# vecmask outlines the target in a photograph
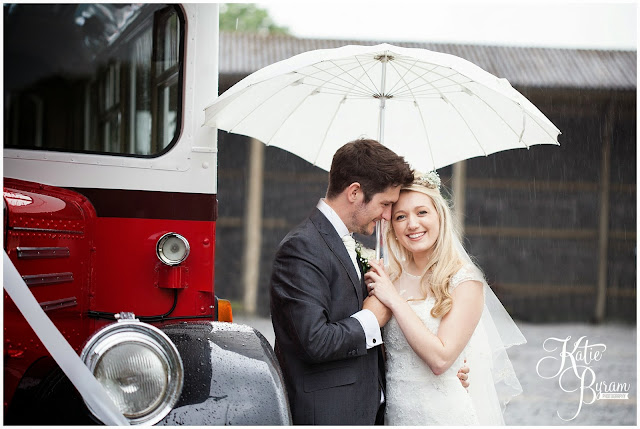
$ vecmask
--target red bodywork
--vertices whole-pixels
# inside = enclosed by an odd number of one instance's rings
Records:
[[[35,297],[52,321],[78,353],[89,336],[110,320],[88,316],[90,312],[117,313],[123,311],[133,312],[138,316],[154,316],[166,314],[176,304],[168,318],[190,319],[194,317],[214,320],[214,271],[215,213],[208,220],[178,219],[149,219],[135,213],[130,217],[103,216],[93,207],[101,207],[78,192],[14,179],[4,179],[5,218],[5,250]],[[4,398],[5,410],[25,372],[38,360],[50,355],[5,292],[4,307]],[[181,265],[171,267],[162,264],[156,256],[156,242],[166,232],[177,232],[190,242],[190,255]],[[155,193],[152,200],[159,206],[175,203],[173,194]],[[126,206],[120,213],[127,214]],[[209,195],[215,202],[215,195]]]

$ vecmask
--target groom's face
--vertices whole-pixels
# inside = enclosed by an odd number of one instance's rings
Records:
[[[391,214],[391,206],[398,200],[401,186],[394,187],[388,187],[384,192],[376,193],[368,203],[364,203],[364,198],[360,201],[356,203],[356,209],[352,215],[351,232],[367,235],[371,235],[374,231],[376,222],[382,219],[389,221]]]

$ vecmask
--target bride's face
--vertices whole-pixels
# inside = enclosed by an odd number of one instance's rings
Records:
[[[393,206],[391,219],[395,234],[398,239],[399,244],[415,255],[426,256],[430,257],[439,235],[440,226],[439,217],[433,202],[431,198],[423,193],[412,191],[402,192],[398,200]]]

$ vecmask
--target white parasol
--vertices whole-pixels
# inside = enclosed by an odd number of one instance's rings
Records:
[[[268,66],[246,77],[221,95],[205,111],[205,124],[224,130],[253,137],[267,144],[284,149],[328,171],[335,151],[347,142],[362,137],[375,138],[406,159],[412,167],[425,172],[478,156],[484,156],[507,149],[526,148],[538,144],[558,144],[557,138],[560,131],[528,100],[512,87],[507,80],[498,78],[468,61],[452,55],[421,49],[404,48],[386,44],[372,46],[347,46],[306,52]]]

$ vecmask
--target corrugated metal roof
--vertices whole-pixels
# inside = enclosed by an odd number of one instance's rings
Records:
[[[422,48],[451,54],[467,59],[496,76],[507,79],[513,86],[543,88],[617,89],[622,90],[635,90],[637,85],[637,51],[628,51],[544,48],[407,42],[391,42],[395,45],[414,48]],[[250,33],[220,32],[220,74],[247,75],[268,65],[306,51],[327,48],[335,48],[349,44],[374,45],[385,41],[330,40],[326,39],[306,39],[280,35],[262,35]]]

